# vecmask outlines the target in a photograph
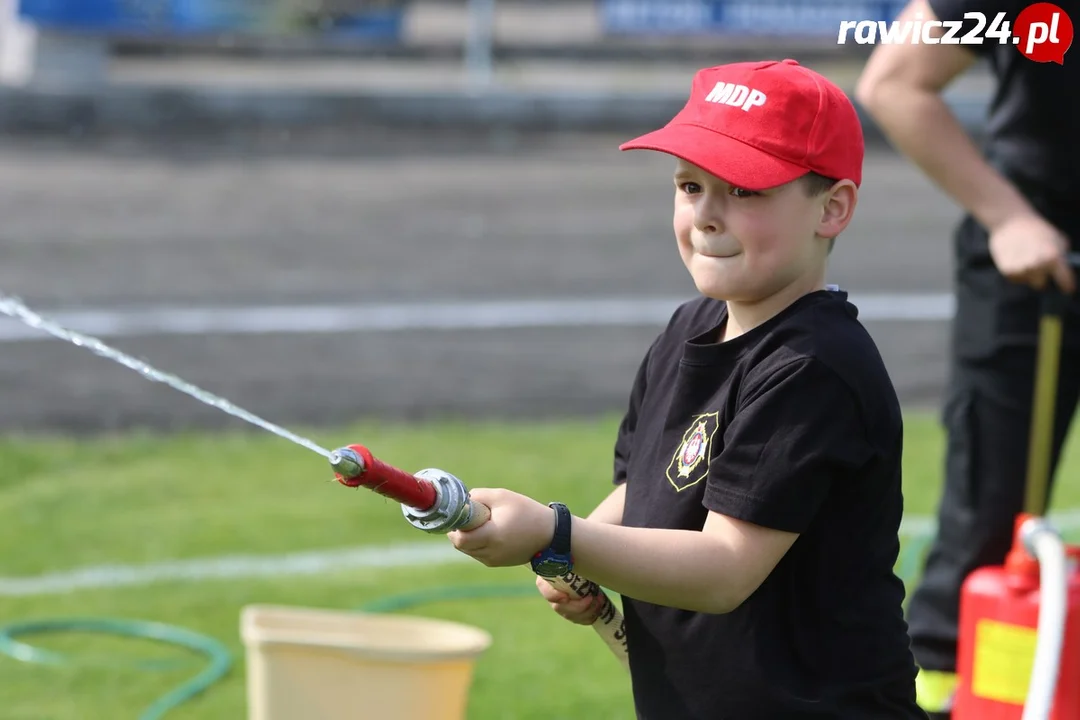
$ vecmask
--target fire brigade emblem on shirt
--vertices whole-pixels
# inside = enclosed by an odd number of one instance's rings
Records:
[[[718,412],[711,413],[695,416],[691,424],[684,434],[680,445],[667,469],[667,479],[679,492],[699,483],[708,474],[712,440],[718,426]]]

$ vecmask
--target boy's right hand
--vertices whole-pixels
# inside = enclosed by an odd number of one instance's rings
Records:
[[[597,595],[592,595],[581,598],[572,597],[566,593],[555,588],[544,577],[536,576],[536,584],[541,594],[549,603],[554,611],[564,618],[577,624],[590,625],[596,621],[603,603],[601,596]]]

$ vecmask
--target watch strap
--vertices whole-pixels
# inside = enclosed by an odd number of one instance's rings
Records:
[[[551,543],[550,548],[553,552],[562,555],[569,555],[571,551],[571,536],[572,516],[568,508],[565,504],[558,502],[553,502],[548,505],[554,509],[556,517],[555,529]]]

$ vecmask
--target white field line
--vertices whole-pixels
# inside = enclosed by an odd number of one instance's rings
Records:
[[[476,330],[513,328],[663,325],[685,297],[612,297],[606,298],[518,301],[445,302],[433,299],[417,303],[332,305],[231,307],[73,310],[34,308],[68,329],[101,338],[131,336],[296,333],[385,332],[412,330]],[[849,298],[860,308],[860,319],[872,321],[943,321],[952,318],[955,302],[949,293],[900,293],[894,294],[852,293]],[[43,331],[26,326],[14,319],[0,317],[0,342],[43,340],[50,337]]]
[[[76,590],[138,586],[166,581],[193,582],[222,579],[316,575],[356,569],[401,568],[405,567],[439,565],[469,558],[446,543],[407,543],[378,547],[344,548],[261,556],[237,555],[167,561],[138,565],[102,565],[79,568],[30,577],[0,577],[0,596],[16,597],[70,592]]]
[[[0,597],[20,597],[67,593],[80,590],[141,586],[162,582],[197,582],[264,577],[282,577],[326,574],[349,570],[379,569],[430,566],[470,561],[468,557],[458,552],[447,542],[416,542],[377,547],[345,548],[263,556],[238,555],[169,561],[139,565],[106,565],[86,567],[29,577],[0,577]],[[936,525],[934,518],[927,516],[904,517],[900,530],[901,537],[907,539],[930,539]],[[1080,508],[1050,514],[1050,520],[1059,531],[1066,533],[1080,529]]]

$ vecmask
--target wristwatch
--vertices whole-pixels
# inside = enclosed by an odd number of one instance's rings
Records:
[[[548,505],[555,510],[556,520],[554,533],[550,545],[536,554],[531,561],[532,570],[538,575],[547,578],[555,578],[569,573],[573,567],[573,558],[571,552],[571,532],[572,516],[566,505],[558,502],[553,502]]]

